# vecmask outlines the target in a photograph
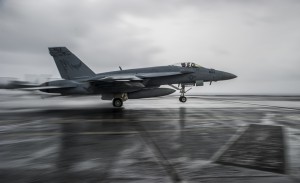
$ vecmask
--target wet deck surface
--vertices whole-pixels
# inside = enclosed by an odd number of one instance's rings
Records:
[[[0,100],[0,182],[129,182],[256,182],[300,182],[300,97],[260,96],[190,96],[186,104],[181,104],[176,97],[161,98],[141,100],[133,100],[125,102],[124,108],[118,109],[112,108],[110,102],[100,101],[97,97],[75,98],[53,98],[42,100],[37,97],[27,96],[17,97],[12,94],[2,94]],[[245,158],[241,154],[247,154],[249,144],[254,143],[264,138],[276,139],[269,149],[271,153],[267,153],[265,144],[251,146],[252,152],[262,152],[259,158],[277,166],[278,172],[269,170],[257,163],[253,166],[235,166],[224,163],[226,157],[231,157],[230,161],[245,162]],[[254,128],[250,128],[253,132],[247,133],[251,124],[266,126],[272,129],[268,131],[269,136]],[[240,154],[241,156],[232,156],[232,152]]]
[[[220,156],[215,162],[222,164],[229,165],[238,166],[255,169],[268,171],[282,174],[286,173],[286,169],[284,139],[284,132],[282,126],[266,125],[250,124],[243,133],[242,132],[237,140],[233,139],[231,146],[229,143],[228,147]]]

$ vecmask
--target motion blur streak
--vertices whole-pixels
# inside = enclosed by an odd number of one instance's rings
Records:
[[[99,102],[99,97],[61,98],[49,98],[42,100],[34,95],[25,95],[19,92],[6,93],[2,91],[0,101],[0,178],[2,182],[82,182],[202,182],[238,182],[242,179],[251,182],[298,182],[300,173],[299,154],[300,128],[299,124],[300,96],[189,96],[189,103],[180,103],[175,96],[156,99],[148,99],[128,101],[129,105],[124,108],[112,108],[110,102]],[[270,145],[261,146],[265,138]]]

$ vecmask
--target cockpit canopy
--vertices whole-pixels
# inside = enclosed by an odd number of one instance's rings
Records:
[[[195,63],[191,62],[184,62],[180,63],[177,63],[173,65],[176,66],[183,67],[192,68],[201,68],[201,66]]]

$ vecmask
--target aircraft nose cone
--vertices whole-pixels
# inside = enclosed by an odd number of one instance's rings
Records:
[[[237,76],[233,74],[229,73],[229,78],[232,79],[237,78]]]
[[[225,72],[222,73],[223,76],[223,80],[227,80],[236,78],[237,76],[231,73]]]

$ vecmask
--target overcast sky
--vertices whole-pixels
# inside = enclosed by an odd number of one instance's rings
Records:
[[[28,74],[49,74],[54,78],[58,78],[59,74],[52,58],[49,54],[47,48],[54,46],[66,46],[93,70],[99,72],[118,70],[119,65],[126,69],[138,67],[146,67],[171,64],[184,61],[191,61],[203,66],[237,74],[238,78],[228,81],[213,83],[213,86],[206,85],[193,90],[200,94],[207,93],[286,93],[300,94],[300,0],[254,0],[250,1],[236,0],[122,0],[0,0],[0,77],[14,77],[21,78]]]

